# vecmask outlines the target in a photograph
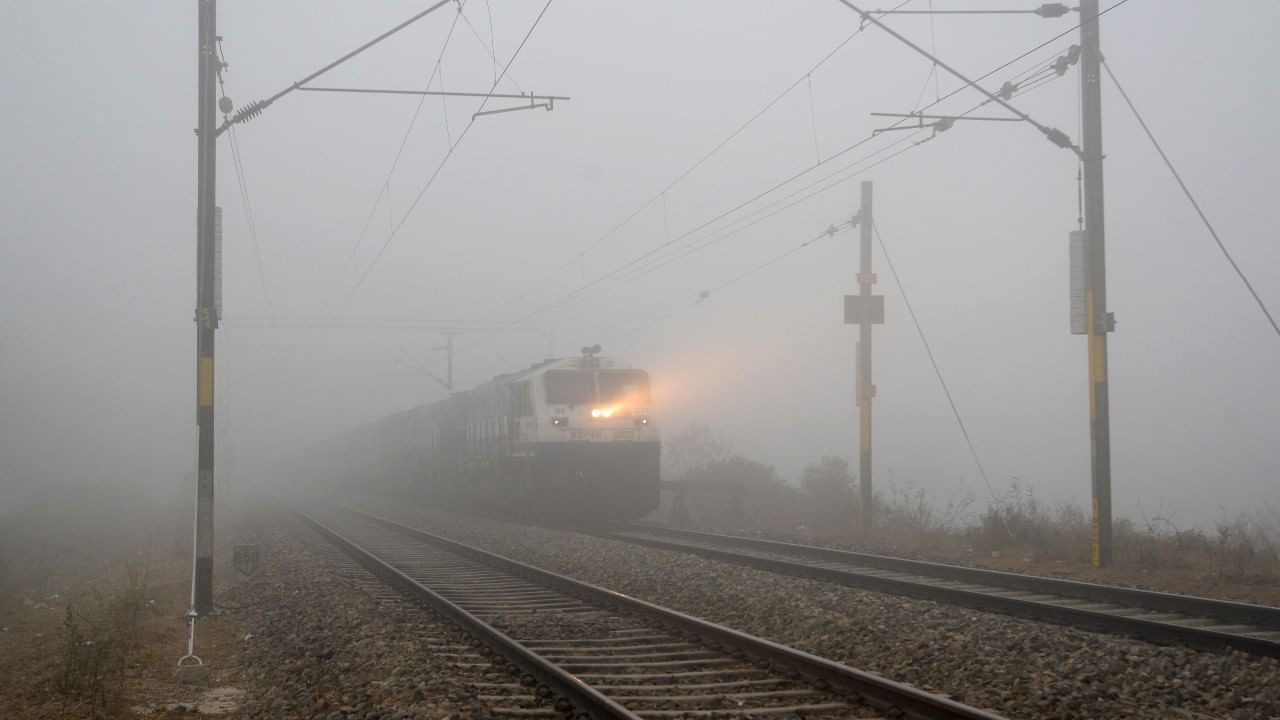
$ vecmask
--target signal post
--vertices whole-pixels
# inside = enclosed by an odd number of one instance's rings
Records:
[[[859,294],[844,296],[844,323],[859,325],[859,339],[856,350],[857,404],[859,411],[859,458],[860,530],[865,537],[873,533],[874,519],[872,473],[872,400],[875,394],[875,386],[872,382],[872,325],[884,323],[884,295],[873,295],[872,290],[878,278],[872,271],[873,183],[864,180],[861,184],[861,206],[857,219],[860,226],[859,270],[858,274]]]

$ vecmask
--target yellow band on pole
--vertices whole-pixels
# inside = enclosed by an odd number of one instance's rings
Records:
[[[199,379],[198,402],[200,406],[212,406],[214,401],[214,360],[210,357],[200,358],[199,365]]]

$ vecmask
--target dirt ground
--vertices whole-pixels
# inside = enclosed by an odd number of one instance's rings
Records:
[[[166,512],[160,512],[155,527],[139,527],[134,520],[129,538],[109,531],[98,537],[92,526],[85,529],[99,540],[74,551],[55,541],[33,535],[32,526],[7,528],[4,586],[0,596],[0,718],[38,720],[60,718],[174,718],[198,715],[213,717],[233,715],[242,691],[234,687],[236,646],[242,632],[233,612],[201,620],[197,627],[196,654],[210,659],[210,687],[181,686],[175,682],[176,661],[185,654],[190,585],[189,546],[174,538],[189,538],[181,529],[184,512],[174,523]],[[226,557],[219,557],[220,578],[234,578],[228,544]],[[128,518],[114,518],[113,527],[127,524]]]

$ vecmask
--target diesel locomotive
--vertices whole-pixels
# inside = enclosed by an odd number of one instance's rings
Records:
[[[522,371],[499,376],[475,388],[382,419],[331,439],[313,452],[311,478],[327,485],[437,503],[515,511],[540,516],[624,520],[640,517],[658,507],[660,440],[648,373],[602,355],[598,346],[584,348],[581,357],[545,360]]]

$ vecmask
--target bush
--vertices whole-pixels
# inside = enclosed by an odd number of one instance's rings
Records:
[[[927,547],[954,543],[954,536],[961,531],[973,499],[973,494],[960,485],[949,496],[945,505],[939,506],[929,500],[923,488],[916,487],[912,483],[898,484],[891,480],[888,485],[888,495],[877,493],[875,499],[880,536],[894,544],[922,544]]]
[[[713,462],[685,474],[683,494],[686,508],[697,523],[703,526],[724,529],[752,529],[789,530],[795,527],[798,515],[794,510],[797,492],[778,478],[775,468],[737,455]]]
[[[978,527],[972,532],[975,549],[986,551],[1017,551],[1030,555],[1032,559],[1048,559],[1087,562],[1090,557],[1090,523],[1079,506],[1073,503],[1062,502],[1050,508],[1034,496],[1033,488],[1014,477],[1005,492],[994,497],[980,517]]]
[[[851,527],[857,514],[855,479],[845,458],[834,456],[825,456],[818,462],[805,467],[801,473],[800,486],[806,497],[804,513],[809,519],[810,526],[828,529]]]

